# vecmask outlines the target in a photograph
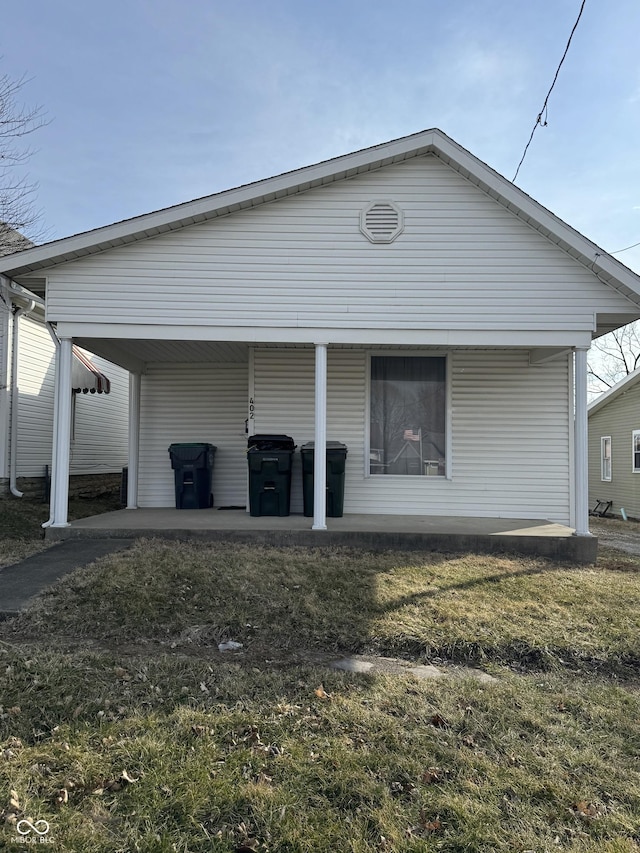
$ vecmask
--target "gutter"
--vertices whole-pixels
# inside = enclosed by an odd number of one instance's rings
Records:
[[[19,298],[27,302],[32,302],[40,307],[44,309],[45,305],[45,301],[43,299],[22,286],[5,277],[0,276],[8,286],[9,292]]]

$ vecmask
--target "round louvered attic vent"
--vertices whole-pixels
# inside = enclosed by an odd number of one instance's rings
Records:
[[[372,242],[381,243],[391,243],[402,231],[404,226],[403,213],[394,203],[386,201],[376,201],[371,203],[361,212],[360,223],[361,232]]]

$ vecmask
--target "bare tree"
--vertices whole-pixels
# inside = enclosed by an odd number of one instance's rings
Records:
[[[0,74],[0,255],[25,248],[41,235],[36,231],[41,214],[34,206],[34,198],[37,187],[23,169],[33,152],[26,144],[26,138],[48,123],[41,107],[27,107],[20,101],[21,91],[28,81],[25,75],[15,80],[6,74]]]
[[[589,365],[590,392],[595,395],[607,390],[640,366],[640,320],[620,328],[595,340],[592,344]]]

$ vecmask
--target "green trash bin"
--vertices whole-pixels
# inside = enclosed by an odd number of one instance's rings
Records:
[[[290,436],[275,434],[257,434],[249,437],[247,451],[249,474],[249,503],[251,516],[288,516],[290,512],[291,472],[293,453],[296,447],[293,440]]]
[[[328,517],[343,517],[343,512],[346,458],[347,454],[347,446],[339,442],[333,441],[326,441],[326,513]],[[308,442],[301,447],[303,486],[303,505],[305,517],[314,517],[314,466],[315,442]]]
[[[175,506],[179,509],[199,509],[212,507],[214,502],[212,490],[212,475],[216,446],[208,443],[174,443],[168,449],[175,480]]]

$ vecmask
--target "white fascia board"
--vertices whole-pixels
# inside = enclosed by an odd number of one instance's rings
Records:
[[[208,341],[241,342],[250,344],[271,343],[314,343],[321,340],[331,344],[419,346],[488,347],[493,349],[502,347],[534,349],[540,347],[589,347],[592,334],[588,331],[505,331],[464,329],[456,330],[366,329],[313,328],[229,327],[125,324],[71,323],[59,321],[56,327],[60,336],[83,340],[91,351],[90,338],[130,340],[130,351],[135,352],[135,340]]]
[[[640,367],[635,370],[615,385],[601,394],[593,401],[588,405],[588,412],[589,416],[593,414],[619,396],[634,387],[640,380]]]

